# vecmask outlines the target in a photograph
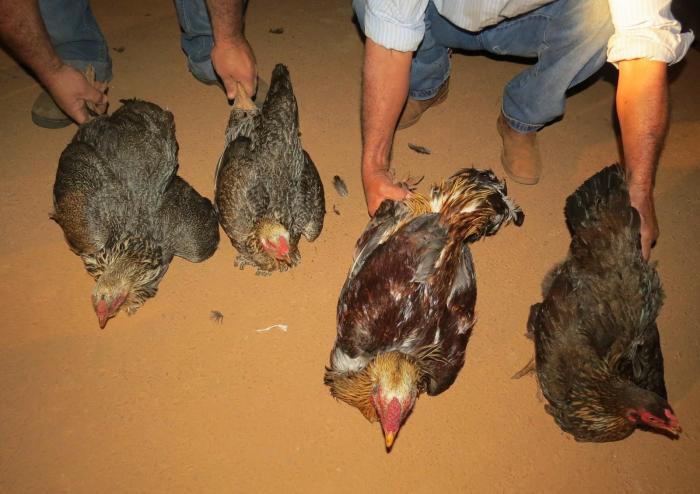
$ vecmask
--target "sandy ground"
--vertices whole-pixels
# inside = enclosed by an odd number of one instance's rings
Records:
[[[379,426],[369,424],[356,410],[332,400],[321,379],[335,335],[335,304],[352,257],[353,244],[367,221],[359,177],[360,140],[359,107],[362,43],[352,22],[349,1],[251,1],[247,29],[264,77],[278,61],[289,65],[300,107],[303,140],[325,180],[328,210],[336,205],[341,215],[327,214],[324,232],[314,244],[302,243],[303,263],[293,271],[263,279],[233,267],[233,249],[225,238],[213,258],[197,266],[176,258],[155,297],[134,316],[119,315],[101,332],[88,300],[93,283],[48,216],[52,203],[51,190],[58,158],[76,127],[53,131],[36,128],[28,113],[39,86],[7,57],[0,58],[2,180],[0,184],[0,315],[0,492],[353,492],[374,488],[389,492],[693,492],[700,477],[700,368],[698,332],[700,288],[697,212],[700,208],[699,101],[700,54],[696,46],[672,72],[673,119],[658,177],[657,204],[662,234],[654,253],[668,295],[659,322],[667,365],[666,378],[670,399],[686,432],[678,441],[640,431],[621,443],[581,445],[560,431],[543,409],[533,378],[509,379],[529,358],[533,349],[523,335],[530,305],[539,300],[541,280],[550,267],[565,255],[569,240],[561,214],[564,198],[595,171],[619,158],[610,109],[615,86],[603,77],[570,98],[565,119],[539,133],[545,168],[542,182],[534,187],[510,184],[510,192],[527,214],[523,228],[510,227],[473,247],[479,286],[479,320],[469,345],[467,363],[453,388],[436,398],[422,397],[390,454],[386,454]],[[202,193],[212,197],[214,167],[223,146],[223,133],[229,109],[221,92],[198,83],[187,73],[173,5],[168,0],[99,1],[92,4],[112,48],[115,76],[110,93],[113,109],[120,98],[138,97],[158,103],[175,113],[182,175]],[[476,56],[455,55],[449,102],[427,113],[417,126],[397,134],[393,161],[399,175],[424,175],[429,184],[464,166],[494,167],[500,175],[499,140],[495,127],[501,88],[523,65]],[[330,185],[334,174],[344,176],[351,193],[341,200]],[[408,141],[432,148],[431,156],[418,155],[407,148]],[[288,323],[289,331],[255,332],[274,323]],[[209,320],[212,309],[225,315],[221,325]],[[283,35],[268,31],[283,26]]]

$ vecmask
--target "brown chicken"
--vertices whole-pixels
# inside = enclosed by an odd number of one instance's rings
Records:
[[[656,269],[642,258],[639,229],[640,221],[637,211],[631,206],[622,168],[614,164],[594,175],[567,199],[565,213],[572,239],[569,253],[565,261],[554,268],[546,283],[543,301],[532,307],[528,327],[535,344],[535,366],[539,384],[548,403],[546,408],[563,430],[573,435],[576,440],[600,442],[619,440],[628,436],[639,426],[676,435],[680,432],[679,422],[667,401],[662,354],[656,320],[664,297]]]
[[[173,115],[154,104],[136,100],[129,100],[112,115],[100,117],[80,127],[74,138],[61,155],[54,187],[54,212],[51,216],[62,228],[70,248],[81,257],[89,274],[97,281],[91,299],[101,328],[122,309],[131,315],[149,298],[153,296],[173,257],[180,256],[192,262],[201,262],[213,254],[218,244],[219,236],[216,215],[210,201],[201,196],[176,173],[178,168],[174,121]]]
[[[357,408],[370,421],[381,421],[387,449],[391,447],[402,423],[411,412],[419,395],[424,391],[431,395],[442,393],[453,383],[464,363],[467,341],[475,320],[476,282],[474,269],[468,244],[498,231],[502,225],[512,222],[520,226],[524,218],[522,211],[507,195],[506,186],[489,171],[464,168],[438,187],[433,187],[429,198],[415,193],[402,202],[384,201],[358,241],[354,262],[339,298],[337,313],[337,337],[324,378],[333,396]]]

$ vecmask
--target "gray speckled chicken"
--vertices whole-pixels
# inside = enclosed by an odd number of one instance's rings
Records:
[[[302,148],[299,129],[297,104],[287,68],[279,63],[273,72],[269,91],[261,110],[253,104],[239,85],[239,94],[231,114],[226,133],[226,147],[217,167],[215,201],[221,225],[239,254],[235,261],[242,270],[247,265],[255,266],[258,274],[265,275],[277,270],[284,271],[300,262],[298,243],[302,234],[309,242],[315,240],[322,230],[325,208],[323,185],[315,166],[308,154]]]
[[[74,138],[61,155],[54,187],[54,212],[51,216],[61,227],[72,250],[81,256],[87,270],[96,280],[92,301],[101,329],[121,308],[132,314],[149,298],[155,295],[159,283],[175,254],[192,262],[201,262],[213,254],[218,244],[219,236],[216,215],[210,201],[201,196],[177,174],[178,166],[173,114],[154,104],[137,100],[127,100],[113,115],[100,117],[80,127]]]

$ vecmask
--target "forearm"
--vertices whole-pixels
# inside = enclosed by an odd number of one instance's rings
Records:
[[[237,43],[245,40],[243,32],[244,21],[243,10],[243,0],[206,0],[212,26],[215,43]]]
[[[622,133],[623,150],[631,204],[639,211],[641,222],[640,227],[642,254],[645,259],[649,258],[651,249],[659,234],[658,222],[656,218],[653,195],[656,170],[668,127],[668,91],[666,73],[666,63],[639,59],[619,62],[619,76],[617,94],[617,111]]]
[[[616,101],[618,117],[620,122],[624,155],[630,185],[645,189],[651,192],[654,184],[656,169],[667,131],[669,115],[668,104],[668,90],[666,72],[666,63],[639,59],[619,62],[619,76]]]
[[[17,58],[21,62],[31,69],[42,82],[46,82],[50,75],[55,72],[61,67],[62,63],[54,50],[40,14],[36,0],[1,0],[0,5],[0,40]]]
[[[362,117],[363,146],[362,165],[363,175],[388,169],[389,156],[396,124],[407,97],[409,84],[412,52],[403,52],[386,49],[367,38],[363,76]]]

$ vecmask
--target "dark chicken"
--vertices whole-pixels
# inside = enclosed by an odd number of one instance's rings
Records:
[[[254,105],[240,85],[226,133],[226,148],[220,159],[217,171],[215,200],[221,225],[239,254],[235,261],[242,270],[246,264],[255,266],[258,274],[268,274],[276,270],[284,271],[300,262],[298,243],[302,234],[309,242],[315,240],[321,232],[325,213],[325,204],[323,186],[315,166],[308,154],[302,148],[299,129],[297,104],[288,71],[284,65],[278,64],[273,72],[269,91],[261,110]]]
[[[614,441],[627,437],[640,425],[677,435],[680,431],[678,420],[668,402],[664,379],[663,361],[656,322],[663,296],[659,277],[654,267],[643,260],[640,245],[640,220],[637,211],[631,206],[622,168],[614,164],[593,176],[566,200],[565,216],[572,238],[568,258],[553,270],[545,287],[543,302],[532,306],[528,327],[536,346],[535,366],[540,387],[549,404],[545,407],[563,430],[571,434],[579,441]]]
[[[436,395],[450,387],[464,363],[467,341],[475,320],[476,284],[474,268],[468,244],[498,231],[501,226],[512,221],[519,226],[524,218],[522,211],[507,195],[506,186],[489,171],[464,168],[438,187],[434,186],[429,197],[414,193],[402,202],[384,201],[358,241],[354,262],[340,295],[337,312],[337,338],[324,376],[333,396],[359,409],[368,420],[381,422],[387,448],[391,447],[402,423],[410,413],[421,392]]]
[[[61,155],[54,187],[54,212],[51,216],[62,228],[70,248],[81,257],[87,270],[96,280],[92,301],[101,328],[122,308],[132,315],[148,298],[153,296],[174,255],[182,257],[192,262],[200,262],[211,256],[218,245],[219,236],[216,215],[210,201],[200,195],[177,174],[178,162],[173,115],[154,104],[136,100],[128,100],[111,116],[100,117],[80,127],[74,138]]]

